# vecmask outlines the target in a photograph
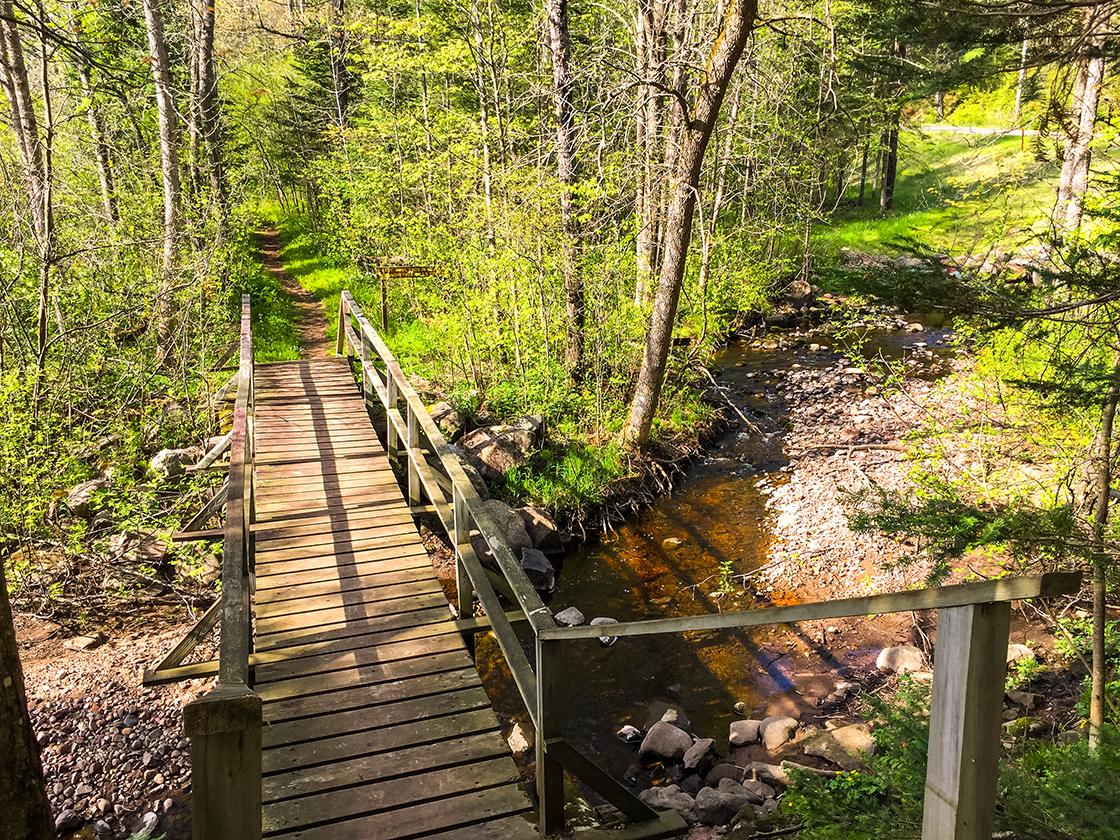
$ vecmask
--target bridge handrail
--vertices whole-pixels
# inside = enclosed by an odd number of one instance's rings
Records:
[[[390,456],[395,456],[399,437],[407,442],[409,503],[420,504],[419,490],[422,483],[455,543],[460,573],[464,568],[481,600],[536,729],[537,779],[541,830],[545,835],[564,828],[562,766],[567,768],[635,820],[660,819],[660,829],[669,828],[674,811],[657,815],[563,739],[558,688],[563,683],[562,646],[577,639],[715,630],[927,609],[939,611],[938,659],[931,703],[931,730],[923,840],[960,840],[990,836],[1003,695],[1005,652],[1010,627],[1010,601],[1077,592],[1082,572],[1058,572],[913,591],[723,613],[626,622],[604,626],[560,627],[544,606],[482,506],[482,502],[391,352],[368,322],[348,291],[342,293],[336,349],[339,355],[361,354],[364,394],[373,387],[386,410]],[[533,629],[536,651],[534,674],[491,585],[467,538],[468,516],[479,528]],[[437,501],[443,494],[419,447],[421,431],[451,480],[453,503],[450,515]],[[374,368],[372,349],[386,366],[385,381]],[[470,601],[464,601],[464,575],[459,576],[460,615]],[[400,398],[406,402],[406,417],[397,408]],[[358,334],[350,324],[351,317],[360,325]]]
[[[262,834],[262,700],[250,687],[249,657],[252,650],[252,610],[250,598],[255,574],[254,549],[251,527],[254,516],[253,493],[254,446],[253,424],[254,404],[254,372],[250,296],[242,295],[240,357],[231,446],[222,570],[220,655],[217,687],[184,707],[184,730],[191,741],[193,837],[197,840],[218,840],[231,837],[259,840]]]

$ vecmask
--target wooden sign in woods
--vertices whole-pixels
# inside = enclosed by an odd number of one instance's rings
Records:
[[[444,272],[440,266],[406,265],[388,265],[380,264],[375,267],[380,280],[381,290],[381,324],[383,329],[387,329],[387,279],[405,279],[438,276]]]

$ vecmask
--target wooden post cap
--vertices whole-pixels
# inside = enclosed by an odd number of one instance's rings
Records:
[[[239,731],[262,727],[263,707],[261,697],[242,684],[219,684],[215,689],[184,706],[184,730],[189,738],[225,732]]]

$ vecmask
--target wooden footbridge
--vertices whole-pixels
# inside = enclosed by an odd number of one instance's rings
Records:
[[[218,686],[185,708],[185,727],[192,743],[193,832],[196,840],[280,838],[339,840],[529,838],[564,827],[564,769],[578,777],[632,820],[627,828],[581,835],[625,840],[679,836],[687,826],[675,811],[656,813],[564,741],[555,689],[562,678],[562,646],[573,639],[597,637],[597,627],[559,628],[537,594],[388,349],[346,291],[342,296],[336,359],[253,365],[249,302],[243,299],[241,350],[227,488],[189,524],[180,538],[224,537],[222,596],[187,637],[144,677],[150,683],[218,675]],[[1069,591],[1078,575],[1044,576],[797,606],[611,625],[615,636],[709,630],[926,608],[941,608],[924,840],[979,840],[990,836],[1010,600]],[[464,635],[483,630],[495,633],[535,728],[535,804],[525,790],[464,642]],[[412,520],[418,509],[437,514],[456,549],[458,595],[453,616]],[[221,621],[220,660],[182,665],[192,648]],[[531,666],[510,619],[520,620],[535,644],[535,667]],[[485,566],[470,546],[472,529],[484,537],[494,561]],[[386,420],[384,449],[373,430],[370,409],[379,406]],[[216,532],[202,529],[224,503],[227,524]],[[471,618],[476,597],[487,617]]]

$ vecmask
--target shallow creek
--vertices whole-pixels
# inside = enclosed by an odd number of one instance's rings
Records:
[[[787,392],[797,386],[788,372],[835,382],[831,399],[850,399],[867,385],[843,374],[844,367],[864,364],[858,355],[827,347],[811,350],[812,342],[830,346],[828,337],[794,339],[773,350],[734,343],[716,358],[718,399],[729,399],[756,428],[735,421],[703,458],[696,459],[672,493],[605,534],[572,551],[560,565],[557,588],[549,603],[554,613],[575,605],[590,619],[604,615],[621,621],[755,608],[775,603],[752,587],[751,573],[765,563],[772,540],[769,494],[795,471],[783,449],[783,430],[789,422]],[[805,716],[815,709],[814,699],[829,693],[845,667],[869,667],[878,653],[877,646],[835,653],[792,625],[769,628],[622,638],[606,648],[594,640],[574,641],[565,647],[564,737],[615,776],[646,787],[649,773],[639,765],[636,747],[619,742],[614,733],[627,722],[643,730],[659,719],[667,704],[682,707],[691,721],[689,732],[714,739],[724,755],[731,720],[777,713]],[[948,353],[945,330],[926,328],[922,333],[884,330],[868,332],[860,350],[864,356],[902,363],[910,355],[928,365]],[[477,659],[501,720],[529,723],[492,636],[479,636]]]

